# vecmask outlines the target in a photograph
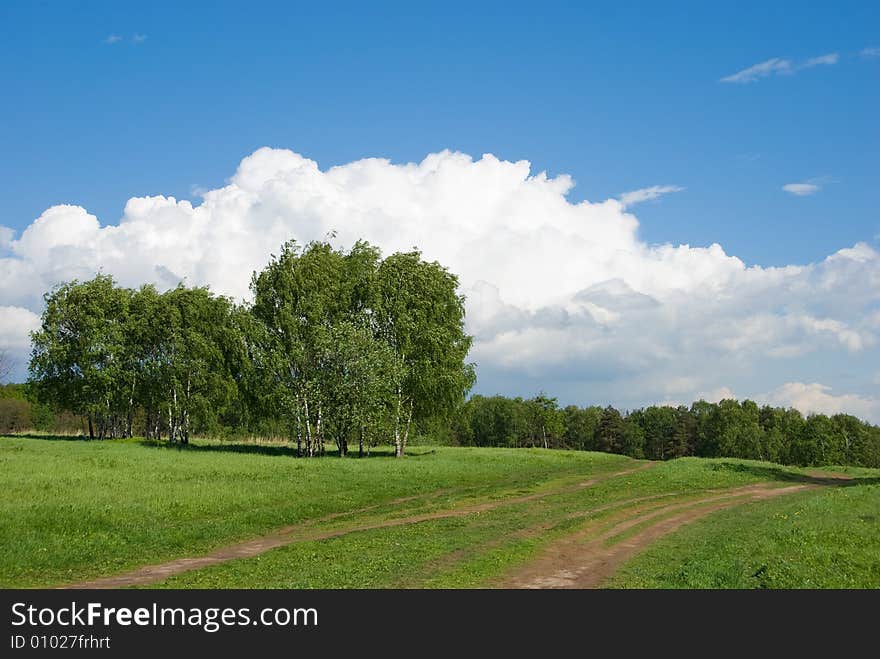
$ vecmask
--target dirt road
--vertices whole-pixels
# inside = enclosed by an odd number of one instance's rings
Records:
[[[612,516],[611,521],[604,520],[605,528],[599,529],[600,523],[591,524],[580,531],[552,543],[537,558],[518,568],[496,582],[495,586],[511,588],[564,588],[577,589],[599,587],[624,562],[661,537],[716,511],[746,503],[778,497],[818,486],[814,484],[802,484],[779,487],[766,482],[705,495],[685,501],[662,504],[653,503],[634,507]],[[637,530],[623,540],[618,538],[633,529]]]

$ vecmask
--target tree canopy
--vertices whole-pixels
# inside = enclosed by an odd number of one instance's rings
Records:
[[[281,429],[297,442],[298,454],[323,455],[327,441],[335,442],[341,456],[355,440],[361,454],[378,441],[393,440],[398,457],[404,454],[412,425],[442,418],[460,406],[474,381],[473,366],[464,362],[472,341],[464,329],[464,298],[457,293],[458,279],[439,263],[424,261],[418,251],[394,254],[383,260],[378,249],[361,240],[346,252],[326,242],[311,242],[303,248],[290,240],[251,281],[253,303],[240,306],[204,287],[178,287],[161,293],[150,284],[134,289],[119,287],[111,276],[100,274],[91,280],[66,282],[47,293],[40,328],[33,333],[29,381],[38,398],[85,418],[90,438],[131,436],[137,424],[147,438],[187,443],[193,431],[232,425]]]
[[[798,410],[758,405],[753,401],[723,400],[717,403],[698,401],[689,406],[650,406],[623,413],[613,407],[580,407],[571,405],[559,410],[543,394],[531,399],[473,395],[458,411],[451,426],[453,442],[462,445],[519,447],[544,445],[528,422],[535,409],[542,409],[546,418],[553,417],[555,421],[544,426],[558,428],[549,436],[548,447],[603,451],[656,460],[665,460],[688,456],[743,458],[806,466],[841,465],[880,467],[880,428],[845,414],[804,416]]]

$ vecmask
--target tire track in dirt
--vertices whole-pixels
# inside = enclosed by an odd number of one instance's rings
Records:
[[[717,511],[750,502],[759,501],[819,487],[816,483],[774,487],[769,483],[760,483],[718,492],[699,498],[644,510],[629,510],[624,518],[616,522],[599,535],[587,538],[594,529],[594,525],[554,542],[535,559],[513,571],[497,583],[500,587],[531,589],[578,589],[599,587],[624,562],[656,540],[690,523]],[[641,525],[647,525],[629,537],[612,544],[608,542]]]
[[[556,528],[566,521],[586,518],[615,509],[624,509],[606,518],[592,520],[575,532],[579,538],[588,535],[595,529],[609,526],[636,515],[652,511],[664,506],[663,502],[659,500],[671,497],[694,497],[703,494],[715,494],[721,491],[711,489],[688,493],[672,492],[641,496],[634,498],[614,501],[591,508],[567,514],[558,520],[541,523],[513,531],[502,538],[496,538],[482,543],[476,546],[454,550],[428,563],[425,567],[431,571],[427,578],[435,577],[443,572],[444,568],[451,567],[469,557],[499,548],[513,540],[530,539],[544,534]],[[404,580],[393,586],[407,588],[418,587],[419,581]],[[692,498],[676,500],[675,504],[689,505],[696,501]]]
[[[353,526],[321,531],[315,527],[320,523],[358,512],[354,511],[334,513],[321,518],[282,528],[263,536],[222,547],[202,556],[180,558],[158,564],[148,565],[123,573],[60,586],[61,589],[103,589],[150,585],[182,573],[215,565],[233,560],[256,556],[274,549],[300,542],[324,540],[343,536],[351,533],[395,527],[430,521],[460,517],[536,500],[554,495],[574,492],[613,478],[631,474],[652,467],[655,463],[648,462],[625,470],[608,474],[600,474],[588,480],[553,489],[515,496],[504,497],[442,510],[382,520]],[[398,502],[410,500],[429,495],[419,495],[396,500]],[[359,510],[365,511],[393,503],[388,502]],[[450,490],[439,490],[433,494],[438,496]]]
[[[551,531],[566,520],[580,519],[615,508],[622,508],[638,503],[680,495],[676,492],[670,492],[610,502],[596,507],[569,514],[558,520],[538,524],[516,530],[504,536],[483,542],[474,546],[453,550],[423,565],[423,569],[429,570],[429,574],[423,575],[418,579],[403,579],[389,587],[393,588],[418,588],[421,584],[443,573],[443,569],[451,567],[470,557],[479,555],[498,548],[513,540],[526,539],[535,537]]]

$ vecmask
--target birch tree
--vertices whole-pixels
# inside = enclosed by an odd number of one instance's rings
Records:
[[[295,433],[299,452],[309,456],[324,453],[324,418],[321,371],[323,353],[321,349],[331,328],[345,306],[344,265],[342,256],[327,243],[311,243],[302,251],[294,240],[283,245],[279,256],[273,256],[264,270],[253,276],[251,286],[254,297],[252,312],[266,327],[267,349],[271,356],[266,360],[273,386],[270,394],[279,410],[288,418],[291,429]]]
[[[121,398],[118,385],[123,374],[124,333],[123,328],[128,310],[129,292],[116,287],[112,277],[101,274],[86,282],[72,281],[61,285],[44,295],[46,307],[42,315],[40,328],[31,334],[32,350],[29,366],[29,377],[40,400],[73,412],[86,418],[90,438],[114,436],[119,432],[118,419]]]
[[[377,275],[379,298],[377,309],[377,330],[380,338],[388,344],[401,364],[400,377],[394,382],[395,404],[393,434],[396,456],[404,455],[413,422],[448,413],[461,403],[475,380],[473,366],[464,362],[473,340],[464,330],[464,298],[457,293],[458,278],[438,263],[422,261],[420,251],[397,253],[386,258],[379,267]]]
[[[206,287],[187,288],[179,286],[163,295],[168,321],[164,338],[162,374],[165,396],[163,412],[167,413],[167,426],[170,440],[188,444],[194,414],[207,421],[236,393],[230,375],[226,351],[234,338],[235,329],[231,326],[232,304],[227,298],[212,295]]]
[[[371,446],[377,432],[384,428],[393,408],[395,382],[401,378],[402,365],[388,345],[376,339],[367,327],[348,321],[342,321],[331,330],[323,347],[321,380],[328,432],[335,441],[341,457],[347,455],[350,441],[358,440],[359,456],[363,456],[365,446]]]

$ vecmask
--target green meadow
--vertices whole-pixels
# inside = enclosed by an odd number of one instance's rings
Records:
[[[286,530],[279,547],[133,585],[175,588],[447,588],[503,586],[507,576],[573,534],[596,537],[616,523],[651,511],[661,520],[676,508],[697,505],[706,498],[754,484],[771,489],[799,484],[809,488],[765,501],[747,502],[710,514],[652,542],[601,585],[615,587],[793,588],[802,587],[880,587],[880,569],[873,557],[880,555],[880,469],[838,468],[850,480],[824,482],[817,471],[743,460],[686,458],[655,463],[604,453],[534,449],[414,447],[405,458],[394,458],[392,450],[375,450],[369,458],[296,458],[290,445],[199,440],[182,447],[135,439],[92,441],[33,436],[4,436],[0,440],[0,584],[4,587],[55,587],[128,573],[142,566],[222,552],[225,547]]]

